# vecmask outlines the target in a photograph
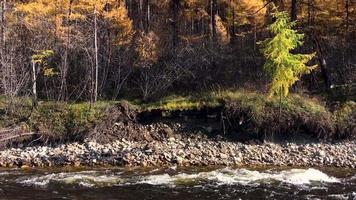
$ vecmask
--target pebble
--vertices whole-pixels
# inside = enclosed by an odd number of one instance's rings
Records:
[[[0,152],[0,167],[20,167],[24,169],[31,167],[39,167],[62,166],[70,165],[75,167],[84,166],[105,166],[109,165],[116,166],[171,166],[176,165],[185,166],[227,165],[242,166],[247,165],[268,166],[325,166],[349,168],[356,168],[356,141],[346,141],[334,144],[325,143],[311,144],[299,144],[289,143],[279,144],[275,143],[253,144],[245,144],[236,142],[190,139],[184,140],[170,138],[169,141],[136,142],[123,140],[119,141],[114,141],[109,144],[100,144],[93,141],[89,141],[82,143],[76,143],[64,144],[53,147],[45,146],[38,146],[22,148],[12,148]]]

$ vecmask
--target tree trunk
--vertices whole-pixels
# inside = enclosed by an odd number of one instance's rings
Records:
[[[70,23],[70,17],[72,12],[72,8],[73,0],[70,0],[69,5],[67,16],[67,27],[68,25],[67,39],[65,47],[64,60],[61,71],[61,81],[60,92],[58,100],[60,100],[65,101],[67,97],[67,79],[68,62],[69,52],[68,54],[70,43],[71,43],[71,39]]]
[[[149,0],[146,0],[146,33],[149,31],[150,27],[150,19],[151,11],[150,11],[151,9]]]
[[[326,60],[324,56],[324,53],[321,47],[321,45],[317,37],[315,35],[314,38],[314,42],[316,46],[317,50],[318,59],[321,69],[322,75],[324,80],[325,88],[328,91],[331,87],[332,83],[330,74],[328,69]]]
[[[95,81],[94,98],[94,102],[96,102],[98,97],[98,73],[99,69],[98,52],[98,44],[97,27],[97,11],[95,7],[94,8],[94,33],[95,57]]]
[[[234,8],[232,6],[232,1],[230,0],[230,4],[232,15],[232,21],[230,25],[230,44],[234,44],[236,40],[235,24],[235,17],[236,19]]]
[[[0,33],[0,71],[3,76],[3,58],[4,54],[3,45],[3,40],[2,40],[4,33],[4,10],[3,6],[4,2],[5,1],[0,2]],[[4,90],[4,85],[0,85],[0,90]],[[4,83],[3,77],[0,78],[2,78],[1,83]]]
[[[68,47],[65,47],[64,60],[62,66],[61,73],[61,80],[60,91],[58,99],[60,101],[65,101],[66,99],[67,88],[66,81],[68,61]]]
[[[107,79],[109,75],[109,71],[111,63],[111,40],[112,42],[110,32],[111,31],[107,30],[106,47],[105,53],[106,55],[106,61],[104,65],[102,62],[102,77],[101,75],[99,94],[101,94],[105,93],[105,89],[107,81]]]
[[[311,6],[312,8],[312,4],[311,0],[308,0],[308,26],[311,26],[311,20],[312,14],[311,13],[312,11]]]
[[[279,0],[279,4],[278,4],[281,10],[285,10],[285,5],[284,0]]]
[[[138,1],[139,5],[138,12],[139,10],[138,14],[139,12],[139,25],[140,29],[144,31],[145,30],[144,25],[144,21],[143,17],[144,19],[143,6],[143,0],[140,0]]]
[[[217,0],[210,0],[210,14],[211,20],[210,25],[211,33],[211,37],[212,41],[216,41],[216,22],[217,6]]]
[[[0,1],[0,23],[1,21],[0,26],[0,69],[2,69],[2,64],[4,51],[3,48],[4,44],[3,43],[4,32],[5,26],[4,28],[5,22],[4,16],[5,18],[4,9],[4,5],[6,1],[2,1],[1,3]]]
[[[171,21],[172,27],[172,43],[173,47],[176,47],[178,42],[178,29],[177,24],[178,18],[179,4],[179,0],[172,0],[171,2],[172,18],[172,23]]]
[[[6,20],[5,15],[7,8],[7,0],[3,0],[1,6],[1,27],[0,25],[1,29],[1,55],[5,54],[5,50],[6,42]]]
[[[291,21],[296,21],[297,19],[297,0],[292,0],[291,3]]]
[[[349,13],[350,1],[348,0],[344,0],[346,1],[345,4],[346,19],[346,29],[348,32],[349,28]]]
[[[353,40],[352,31],[352,29],[350,33],[350,3],[353,3],[349,1],[351,0],[346,0],[345,5],[345,9],[346,15],[345,19],[346,27],[345,39],[346,45],[346,54],[347,64],[350,66],[353,53],[352,46],[353,43],[352,42],[348,42],[346,41],[351,41]]]
[[[5,54],[6,38],[5,33],[6,35],[6,21],[5,17],[6,5],[6,0],[3,0],[0,4],[0,13],[1,11],[0,20],[1,21],[0,28],[0,71],[2,75],[2,84],[3,84],[1,88],[6,96],[7,91],[6,87],[7,83],[6,76],[7,76],[5,62]]]
[[[32,103],[34,108],[36,109],[38,104],[37,97],[37,79],[36,64],[33,60],[32,63]]]
[[[257,23],[258,22],[254,21],[254,51],[256,51],[257,47],[256,48],[257,40]]]

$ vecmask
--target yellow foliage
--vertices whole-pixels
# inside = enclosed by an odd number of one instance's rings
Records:
[[[19,15],[20,17],[23,16],[23,20],[25,25],[29,30],[43,34],[49,35],[53,35],[59,39],[65,41],[68,35],[68,32],[72,33],[73,37],[77,37],[77,41],[81,35],[82,38],[86,34],[78,31],[91,30],[89,29],[84,29],[80,30],[75,27],[77,22],[84,23],[93,20],[93,15],[97,16],[99,20],[106,20],[110,22],[111,28],[117,37],[112,41],[116,44],[123,44],[128,41],[129,41],[133,33],[132,28],[132,21],[128,18],[126,8],[121,1],[109,0],[80,0],[76,1],[64,0],[33,0],[33,1],[15,4],[15,10]],[[90,25],[94,23],[87,23]]]
[[[134,33],[132,25],[132,20],[128,18],[127,11],[128,10],[124,7],[125,6],[121,4],[117,6],[114,6],[111,10],[103,12],[103,17],[110,22],[111,28],[114,30],[118,30],[120,31],[116,31],[117,36],[114,42],[115,44],[122,45],[126,44],[130,42]]]
[[[155,33],[151,32],[147,34],[140,32],[137,37],[136,46],[136,52],[137,50],[139,56],[139,60],[137,61],[136,65],[142,67],[150,67],[158,58],[158,49],[157,45],[158,41],[158,38]]]

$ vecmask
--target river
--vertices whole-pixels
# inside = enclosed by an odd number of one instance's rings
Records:
[[[0,169],[0,199],[34,199],[38,200],[45,199],[119,199],[123,200],[152,199],[187,200],[194,199],[214,200],[223,199],[352,199],[356,199],[356,169],[343,169],[327,168],[323,169],[305,168],[229,168],[225,167],[219,168],[180,168],[172,167],[159,169],[147,168],[110,168],[72,169],[68,168],[52,169],[31,169],[27,170],[15,169]]]

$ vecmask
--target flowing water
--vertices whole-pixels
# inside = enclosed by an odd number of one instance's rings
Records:
[[[230,199],[347,199],[356,200],[356,170],[325,168],[327,169],[277,168],[260,169],[252,168],[173,168],[159,169],[126,168],[94,169],[79,169],[23,170],[17,169],[10,170],[0,169],[0,199],[120,199],[124,200],[135,199],[161,199],[178,200],[201,199],[205,200]]]

